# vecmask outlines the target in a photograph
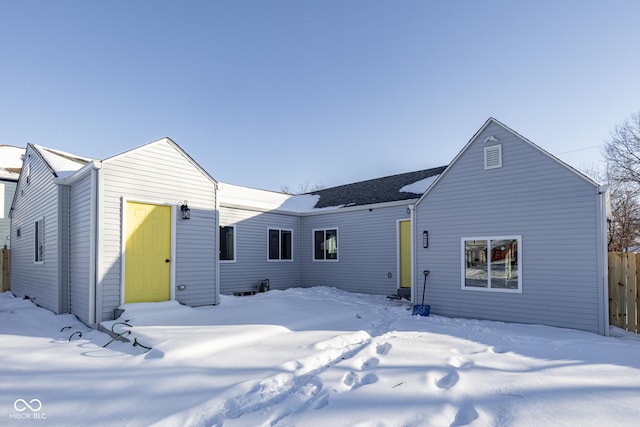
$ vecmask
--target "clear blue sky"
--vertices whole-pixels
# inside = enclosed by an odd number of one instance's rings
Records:
[[[640,109],[640,0],[594,1],[257,1],[0,1],[0,144],[24,146],[29,142],[102,159],[166,136],[171,137],[214,177],[223,182],[275,190],[307,183],[329,186],[447,164],[491,115],[562,159],[581,169],[601,161],[601,146],[612,128]]]

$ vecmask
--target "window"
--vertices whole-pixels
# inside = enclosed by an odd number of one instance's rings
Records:
[[[338,260],[338,250],[337,229],[325,229],[321,230],[313,230],[314,238],[314,260]]]
[[[41,219],[35,222],[35,250],[34,261],[37,263],[44,263],[44,219]]]
[[[292,230],[268,229],[268,260],[292,260]]]
[[[508,292],[522,292],[520,269],[521,263],[521,236],[514,237],[476,238],[462,238],[462,246],[463,263],[462,268],[462,289],[499,291]]]
[[[219,257],[220,261],[235,261],[235,226],[220,226],[219,239]]]

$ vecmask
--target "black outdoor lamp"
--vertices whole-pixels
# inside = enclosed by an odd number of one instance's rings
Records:
[[[190,208],[189,208],[186,200],[182,202],[181,203],[181,207],[180,207],[182,214],[182,219],[186,220],[190,219]]]

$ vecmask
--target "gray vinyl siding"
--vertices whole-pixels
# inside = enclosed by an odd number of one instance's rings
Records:
[[[123,199],[145,203],[170,205],[174,207],[172,215],[176,214],[176,208],[181,200],[187,200],[191,211],[191,220],[174,219],[176,240],[175,281],[172,285],[184,284],[187,288],[183,291],[175,290],[175,299],[189,305],[217,304],[215,259],[217,244],[215,193],[215,184],[168,140],[161,140],[104,161],[102,165],[102,228],[100,235],[102,242],[102,276],[99,286],[102,302],[102,313],[102,320],[113,319],[113,310],[121,304],[121,253],[121,224]]]
[[[423,229],[429,231],[429,247],[425,250],[418,244],[415,270],[416,278],[429,268],[426,301],[434,314],[556,326],[598,332],[599,319],[598,236],[597,189],[595,185],[502,127],[491,122],[473,141],[418,204],[416,229],[419,236]],[[461,237],[521,236],[522,264],[519,269],[522,280],[522,293],[504,293],[461,289],[462,261]],[[484,138],[494,135],[502,146],[503,164],[501,168],[484,170]],[[419,301],[423,287],[420,282],[419,292],[413,301]]]
[[[88,174],[79,181],[74,183],[69,190],[69,221],[70,225],[69,232],[69,287],[70,291],[69,302],[69,312],[73,313],[82,321],[89,324],[94,320],[90,318],[90,294],[90,287],[93,283],[91,275],[91,266],[93,262],[91,258],[92,253],[91,242],[92,221],[91,212],[92,202],[91,198],[92,190],[92,183],[91,174]]]
[[[327,286],[336,287],[347,291],[372,294],[396,294],[398,285],[398,220],[410,218],[405,204],[400,206],[355,210],[308,216],[304,217],[304,286]],[[313,229],[338,229],[338,261],[313,261]]]
[[[303,247],[302,218],[295,215],[282,214],[270,212],[258,212],[234,208],[220,207],[220,226],[235,226],[235,254],[236,260],[232,262],[224,261],[220,262],[220,293],[229,294],[254,290],[261,280],[268,279],[271,289],[283,289],[302,286],[302,274]],[[268,246],[267,235],[269,228],[292,230],[292,261],[267,261],[267,250]]]
[[[17,183],[14,181],[8,181],[0,179],[0,190],[3,194],[3,203],[0,207],[0,248],[5,246],[10,247],[10,221],[9,214]]]
[[[61,312],[60,301],[59,268],[58,203],[58,186],[53,182],[54,176],[41,159],[29,146],[26,153],[27,162],[30,166],[30,183],[26,183],[26,179],[22,174],[19,180],[12,219],[11,232],[12,241],[11,252],[11,290],[17,297],[29,296],[38,305],[57,313]],[[38,264],[34,263],[35,243],[35,221],[44,218],[44,263]],[[17,229],[21,229],[21,237],[17,237]]]

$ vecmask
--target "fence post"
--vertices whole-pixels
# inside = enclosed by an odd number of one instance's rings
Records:
[[[621,257],[619,253],[615,252],[608,253],[608,264],[609,270],[608,274],[609,290],[609,302],[610,324],[617,327],[622,327],[622,316],[620,304],[620,285]]]
[[[2,292],[10,290],[10,281],[9,283],[10,278],[9,271],[10,273],[9,254],[9,250],[5,244],[1,251],[1,261],[0,263],[2,267],[1,275],[0,279],[1,285],[1,290]]]
[[[625,281],[624,279],[625,287],[625,298],[626,308],[625,329],[628,331],[635,331],[636,322],[635,319],[635,305],[636,299],[635,295],[636,263],[636,254],[628,252],[624,254],[625,260]]]

